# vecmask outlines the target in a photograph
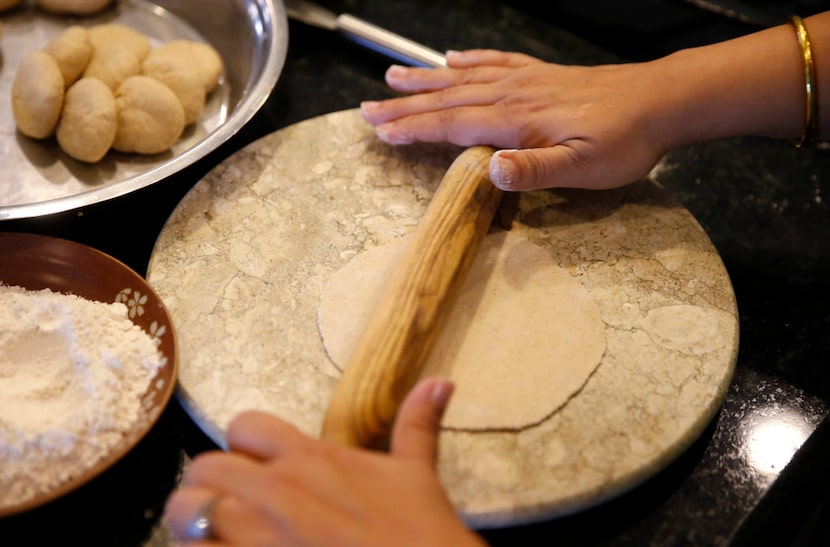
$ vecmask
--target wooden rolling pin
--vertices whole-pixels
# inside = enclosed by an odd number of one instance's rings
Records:
[[[336,387],[324,419],[322,437],[345,444],[385,450],[398,408],[419,377],[439,331],[455,300],[482,240],[486,234],[503,193],[489,180],[489,160],[494,150],[486,146],[474,146],[463,151],[451,165],[389,279],[361,337]]]

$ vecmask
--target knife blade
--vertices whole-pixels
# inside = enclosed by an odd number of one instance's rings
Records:
[[[285,0],[286,13],[291,18],[305,24],[332,31],[338,32],[348,39],[365,47],[411,66],[432,67],[442,67],[447,65],[444,55],[432,49],[349,14],[337,14],[321,6],[305,0]]]

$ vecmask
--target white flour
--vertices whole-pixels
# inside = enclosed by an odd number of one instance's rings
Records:
[[[119,303],[106,304],[46,290],[34,291],[0,285],[0,506],[18,504],[56,487],[92,466],[118,444],[141,416],[141,398],[162,362],[154,340],[128,319],[126,305]]]

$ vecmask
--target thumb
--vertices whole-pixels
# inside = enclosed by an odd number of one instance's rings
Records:
[[[494,185],[506,191],[521,191],[560,187],[599,189],[612,187],[621,185],[629,181],[618,181],[598,176],[603,170],[589,155],[584,153],[582,143],[575,141],[544,148],[500,150],[493,154],[490,163],[490,177]]]
[[[454,388],[453,383],[441,378],[428,378],[418,382],[408,395],[402,404],[393,428],[391,439],[391,453],[395,456],[421,460],[433,467],[437,456],[438,436],[441,420]]]

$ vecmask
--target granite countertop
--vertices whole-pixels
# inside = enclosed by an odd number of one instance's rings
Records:
[[[734,286],[740,322],[740,346],[735,374],[720,412],[692,446],[660,473],[620,497],[574,515],[540,523],[489,530],[484,535],[492,544],[635,545],[716,545],[791,544],[813,520],[830,486],[825,463],[830,455],[830,373],[825,365],[830,337],[830,314],[827,310],[830,221],[826,200],[830,175],[830,154],[825,150],[796,150],[790,143],[744,137],[713,142],[671,152],[655,178],[697,218],[718,250]],[[677,49],[750,32],[754,27],[704,12],[682,1],[628,2],[565,0],[549,3],[454,0],[329,0],[321,3],[337,11],[348,11],[436,48],[492,47],[524,51],[551,61],[590,64],[645,59]],[[331,34],[292,23],[286,67],[268,103],[242,131],[214,153],[165,182],[103,204],[48,217],[1,222],[0,229],[49,234],[79,241],[115,256],[140,273],[146,272],[154,243],[169,215],[189,189],[217,164],[248,143],[283,127],[323,114],[356,107],[361,100],[391,96],[381,77],[389,61]],[[85,487],[43,508],[0,521],[0,535],[11,544],[47,544],[57,540],[88,545],[170,545],[169,537],[159,523],[165,500],[190,456],[215,446],[174,400],[150,434],[124,460]],[[814,3],[776,5],[775,10],[816,11]],[[756,1],[752,5],[769,10],[768,2]]]

